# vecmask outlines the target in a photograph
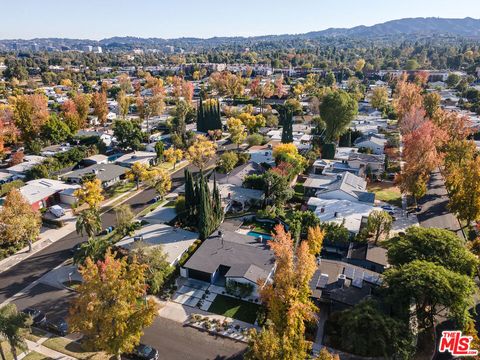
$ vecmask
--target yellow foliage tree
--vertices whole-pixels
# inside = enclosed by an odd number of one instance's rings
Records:
[[[173,164],[175,170],[175,168],[177,163],[183,159],[184,154],[182,150],[180,149],[176,149],[172,147],[170,147],[170,148],[164,151],[163,155],[164,157],[166,162]]]
[[[76,190],[73,195],[78,199],[78,205],[83,205],[84,203],[88,204],[89,208],[98,208],[100,204],[104,199],[104,197],[102,194],[103,190],[101,185],[101,181],[98,179],[92,179],[94,180],[84,182],[81,188]]]
[[[108,249],[105,255],[105,260],[96,262],[88,257],[84,266],[80,266],[79,271],[84,281],[78,288],[78,295],[74,300],[70,309],[70,315],[67,321],[71,330],[81,332],[85,337],[87,346],[93,349],[104,351],[120,359],[122,353],[131,352],[135,346],[139,344],[144,328],[152,324],[157,312],[157,304],[151,299],[146,299],[146,276],[147,266],[139,264],[135,257],[129,265],[125,257],[119,259]]]
[[[170,191],[172,184],[171,178],[169,173],[164,169],[156,167],[157,168],[152,168],[146,171],[142,180],[146,182],[148,185],[153,187],[162,198]]]
[[[144,178],[147,171],[147,166],[142,163],[138,162],[135,162],[130,170],[126,172],[127,179],[136,183],[137,190],[139,189],[139,185],[140,181]]]
[[[237,148],[241,145],[246,138],[247,135],[245,131],[246,127],[242,121],[240,119],[231,117],[227,120],[227,124],[228,132],[230,133],[232,142],[235,144],[237,144]]]
[[[189,161],[190,161],[201,170],[203,170],[210,160],[214,159],[216,154],[217,144],[209,140],[204,136],[200,135],[192,145],[187,149],[186,156]]]
[[[323,230],[321,229],[319,225],[317,225],[313,227],[309,227],[307,231],[307,242],[309,246],[310,250],[310,252],[314,255],[318,255],[321,251],[323,243],[324,236],[325,234]]]

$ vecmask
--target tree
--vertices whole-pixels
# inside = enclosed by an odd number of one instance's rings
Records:
[[[379,309],[377,304],[371,300],[366,300],[352,308],[338,313],[334,313],[329,321],[336,331],[332,335],[335,347],[349,353],[362,356],[391,358],[393,356],[404,355],[400,358],[409,358],[413,355],[415,348],[412,335],[407,324],[386,315]]]
[[[87,259],[84,266],[80,266],[79,270],[84,282],[77,288],[78,296],[73,300],[70,310],[70,314],[67,321],[71,330],[81,332],[85,337],[87,346],[116,356],[120,360],[121,354],[131,352],[140,341],[144,328],[152,324],[157,312],[157,307],[153,299],[146,299],[146,276],[147,266],[139,264],[134,257],[129,265],[126,258],[118,259],[114,258],[116,254],[107,249],[105,260],[94,263],[91,259]]]
[[[322,348],[319,353],[319,355],[313,360],[340,360],[340,358],[338,354],[333,354],[328,351],[326,347],[322,347]]]
[[[330,244],[343,245],[347,245],[350,241],[351,236],[347,228],[343,224],[331,223],[322,223],[320,226],[325,233],[324,240]]]
[[[264,116],[260,114],[258,115],[254,115],[250,113],[246,112],[245,112],[238,115],[238,119],[240,119],[247,129],[249,133],[256,133],[261,127],[265,126],[266,122],[266,120]]]
[[[461,79],[460,75],[459,75],[456,73],[450,73],[447,78],[446,83],[449,88],[454,88],[457,86]]]
[[[214,158],[216,154],[217,144],[209,140],[204,136],[200,134],[195,141],[187,150],[186,154],[186,158],[190,161],[202,171],[208,163]]]
[[[23,335],[25,328],[31,325],[32,321],[29,316],[21,312],[18,312],[16,305],[12,303],[5,305],[0,308],[0,335],[2,335],[6,338],[9,343],[14,360],[17,360],[17,353],[16,348],[18,347],[25,348],[25,341]],[[3,356],[3,349],[2,354]]]
[[[409,113],[413,109],[417,109],[422,108],[423,103],[423,99],[421,95],[422,90],[418,84],[407,82],[407,76],[404,74],[396,84],[393,104],[398,116],[400,123],[403,121],[405,114]]]
[[[62,111],[61,116],[64,120],[69,129],[69,134],[70,132],[74,133],[78,131],[84,124],[81,123],[80,117],[77,111],[75,103],[72,100],[68,100],[63,103],[61,107]],[[50,115],[50,120],[52,117]]]
[[[21,95],[14,99],[14,121],[16,126],[20,132],[21,138],[25,143],[28,146],[31,141],[39,138],[40,132],[43,125],[48,120],[49,114],[47,104],[47,99],[44,95],[38,94],[34,94],[32,95]]]
[[[105,91],[100,91],[102,92],[97,92],[93,94],[91,102],[91,104],[93,108],[93,113],[98,119],[98,120],[102,126],[106,123],[107,117],[109,110],[107,102],[107,96]]]
[[[367,230],[369,234],[373,234],[374,244],[376,245],[381,236],[384,235],[386,238],[389,235],[391,228],[393,220],[391,216],[385,211],[381,210],[374,210],[369,214],[367,222]]]
[[[76,110],[79,116],[79,127],[82,128],[85,126],[88,117],[89,109],[90,111],[91,96],[87,94],[84,94],[76,93],[74,97],[72,99],[76,106]]]
[[[137,191],[139,188],[139,182],[146,178],[146,174],[148,170],[146,165],[140,162],[135,162],[131,168],[131,169],[127,171],[126,176],[130,181],[134,181],[136,183]]]
[[[433,228],[409,227],[406,231],[404,235],[398,235],[387,241],[389,264],[396,266],[406,264],[414,260],[425,260],[443,266],[449,270],[463,274],[470,275],[475,274],[478,263],[475,256],[465,248],[464,241],[452,232],[448,230]]]
[[[441,95],[437,92],[432,92],[424,95],[423,100],[423,106],[426,112],[426,115],[431,119],[435,116],[436,112],[440,109],[441,99]]]
[[[42,127],[41,134],[42,132],[42,138],[54,144],[58,144],[63,142],[72,136],[72,134],[69,126],[63,121],[54,114],[53,113]]]
[[[173,147],[171,147],[164,151],[164,155],[165,159],[168,163],[173,164],[175,170],[175,168],[177,163],[183,159],[184,153],[181,149],[176,149]]]
[[[124,90],[122,90],[118,93],[117,97],[118,109],[118,115],[124,119],[125,119],[128,114],[129,111],[130,101],[126,94]]]
[[[160,163],[164,161],[164,146],[163,142],[159,140],[159,141],[156,142],[154,147],[157,157],[157,162],[159,162]]]
[[[93,237],[89,237],[87,241],[80,244],[80,246],[74,254],[73,258],[73,262],[78,265],[84,265],[87,259],[91,259],[92,262],[103,261],[107,250],[111,245],[110,241],[103,237],[99,237],[97,238]]]
[[[213,99],[209,99],[205,101],[200,99],[198,108],[197,113],[197,131],[206,133],[210,130],[222,129],[221,115],[220,110],[220,104],[217,100]]]
[[[101,221],[98,209],[94,207],[86,209],[79,213],[76,220],[76,232],[82,236],[85,232],[88,238],[94,237],[101,229]]]
[[[277,206],[284,204],[293,197],[294,192],[290,186],[287,178],[274,172],[269,170],[262,176],[264,185],[265,197],[265,204],[271,204]]]
[[[307,234],[307,242],[309,246],[310,250],[311,253],[316,256],[316,255],[320,254],[322,248],[323,242],[323,240],[325,236],[325,232],[321,229],[322,228],[318,225],[312,227],[308,227]]]
[[[0,241],[2,244],[23,245],[27,243],[30,245],[37,238],[40,233],[41,223],[41,218],[39,212],[33,210],[29,203],[17,189],[11,189],[4,200],[3,206],[0,210]]]
[[[326,125],[325,138],[329,141],[336,142],[340,136],[346,131],[349,125],[358,111],[358,105],[356,100],[347,93],[341,90],[336,90],[325,95],[320,106],[320,115]]]
[[[156,191],[158,195],[162,198],[170,191],[172,184],[170,175],[167,170],[162,168],[156,167],[155,168],[151,168],[145,172],[143,180],[150,186],[152,186]]]
[[[88,204],[89,208],[93,208],[98,209],[100,204],[104,200],[104,196],[102,194],[103,190],[101,185],[101,181],[98,179],[94,179],[89,181],[85,181],[80,189],[75,190],[74,195],[77,199],[77,202],[79,206],[83,205],[84,203]]]
[[[280,112],[281,117],[282,129],[282,138],[281,140],[283,144],[292,143],[293,143],[293,113],[287,109],[282,109],[281,114]]]
[[[147,270],[145,274],[147,283],[149,287],[149,292],[153,294],[158,294],[162,289],[166,280],[174,270],[174,269],[167,260],[167,254],[163,251],[162,246],[156,246],[147,248],[144,243],[141,241],[135,244],[133,255],[137,258],[138,262],[147,266]]]
[[[116,224],[117,232],[123,235],[125,235],[128,231],[133,220],[135,215],[134,214],[132,210],[130,205],[126,203],[125,203],[115,207],[114,212],[115,212]]]
[[[246,138],[247,134],[246,131],[246,127],[240,119],[234,118],[229,118],[227,121],[227,126],[229,134],[230,132],[230,137],[232,142],[237,145],[237,149],[239,148],[240,144],[242,144]]]
[[[442,266],[423,260],[415,260],[409,263],[389,269],[384,274],[384,282],[388,289],[388,296],[392,303],[398,304],[401,300],[407,307],[413,300],[420,329],[431,329],[434,325],[436,317],[440,314],[456,320],[460,324],[465,324],[469,317],[468,309],[474,305],[472,296],[475,292],[476,285],[470,277],[449,270]]]
[[[471,227],[472,221],[480,220],[480,158],[476,158],[467,160],[460,166],[452,166],[449,171],[446,181],[446,184],[450,191],[449,202],[449,209],[453,212],[457,214],[458,218],[465,221],[468,227]]]
[[[256,133],[257,134],[252,134],[248,136],[246,140],[248,145],[251,146],[258,146],[263,144],[265,140],[263,135]]]
[[[217,164],[222,171],[227,174],[231,172],[235,167],[239,160],[238,156],[235,152],[229,151],[220,155],[219,159],[217,163]]]
[[[135,150],[139,149],[144,138],[144,135],[142,131],[140,122],[137,120],[122,120],[116,119],[113,125],[113,132],[118,144],[121,149],[128,150],[128,149]]]
[[[276,266],[276,270],[273,276],[273,284],[265,281],[260,282],[260,295],[268,310],[268,319],[272,322],[264,331],[268,332],[263,336],[254,331],[252,335],[253,339],[249,347],[250,359],[306,359],[310,346],[305,337],[305,322],[312,321],[317,307],[310,300],[311,291],[309,284],[316,269],[315,257],[311,253],[307,243],[303,242],[294,250],[294,244],[289,233],[285,232],[283,225],[276,225],[275,234],[269,244],[274,254]],[[274,357],[256,352],[262,349],[267,349],[269,353],[274,352]],[[279,343],[271,341],[275,337],[279,338]]]
[[[381,86],[373,88],[370,100],[372,107],[373,107],[379,110],[384,110],[385,108],[388,104],[388,89],[385,87]]]

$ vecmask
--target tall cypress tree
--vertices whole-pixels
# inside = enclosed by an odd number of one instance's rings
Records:
[[[200,96],[199,105],[199,106],[197,110],[197,131],[204,132],[205,132],[205,116],[203,104],[203,100]]]
[[[211,199],[210,193],[207,182],[203,176],[199,180],[199,190],[200,196],[198,218],[198,227],[200,239],[203,240],[207,238],[213,232],[215,223],[213,220],[212,212]]]
[[[293,141],[293,114],[291,110],[283,108],[281,111],[281,118],[283,126],[282,131],[282,137],[281,142],[284,143],[292,143]]]
[[[197,204],[198,200],[197,199],[192,174],[186,168],[185,172],[185,207],[187,223],[190,224],[195,224],[197,219],[195,219]]]
[[[215,221],[215,225],[214,229],[218,227],[222,222],[223,221],[224,213],[222,205],[220,193],[216,182],[216,178],[214,174],[214,185],[212,195],[212,200],[213,214]]]

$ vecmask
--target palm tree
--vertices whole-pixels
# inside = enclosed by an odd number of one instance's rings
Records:
[[[22,332],[22,330],[31,325],[31,320],[28,315],[22,313],[17,310],[15,304],[8,304],[0,308],[0,332],[8,341],[10,345],[12,353],[14,359],[17,360],[16,348],[25,346],[24,338]],[[3,350],[2,352],[2,358],[3,356]]]
[[[85,232],[90,239],[97,233],[101,230],[101,221],[99,213],[96,208],[91,208],[83,211],[78,215],[76,223],[76,230],[82,237]]]
[[[97,262],[99,260],[103,260],[108,247],[112,244],[104,238],[100,237],[101,238],[89,238],[89,240],[81,245],[79,250],[75,254],[73,258],[75,264],[84,264],[87,258],[90,258],[93,262]]]

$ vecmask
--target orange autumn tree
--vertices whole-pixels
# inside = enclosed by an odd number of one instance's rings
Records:
[[[260,296],[268,310],[268,317],[267,326],[259,333],[254,329],[246,359],[305,359],[312,345],[305,338],[305,323],[314,320],[317,308],[310,299],[311,293],[309,284],[316,269],[315,257],[311,252],[307,241],[303,241],[295,250],[291,234],[286,232],[283,226],[279,224],[275,228],[275,234],[269,244],[274,254],[276,265],[276,269],[272,282],[260,281]]]
[[[146,298],[147,292],[146,277],[147,265],[139,264],[135,258],[128,264],[126,258],[117,259],[115,254],[109,248],[105,255],[105,260],[94,263],[91,258],[87,258],[84,266],[80,266],[79,270],[84,282],[77,288],[78,295],[71,305],[68,323],[71,330],[81,332],[85,337],[87,346],[98,351],[104,351],[121,359],[121,354],[131,352],[140,341],[144,329],[152,324],[157,313],[157,306],[154,300]]]
[[[100,124],[104,125],[106,122],[109,111],[107,101],[107,96],[106,91],[102,90],[101,92],[97,92],[93,94],[92,99],[93,114],[97,117]]]
[[[397,82],[394,97],[393,103],[397,113],[400,125],[404,119],[406,114],[407,114],[414,109],[419,109],[423,107],[423,98],[421,94],[422,90],[421,87],[414,83],[407,82],[407,75],[403,74]]]

